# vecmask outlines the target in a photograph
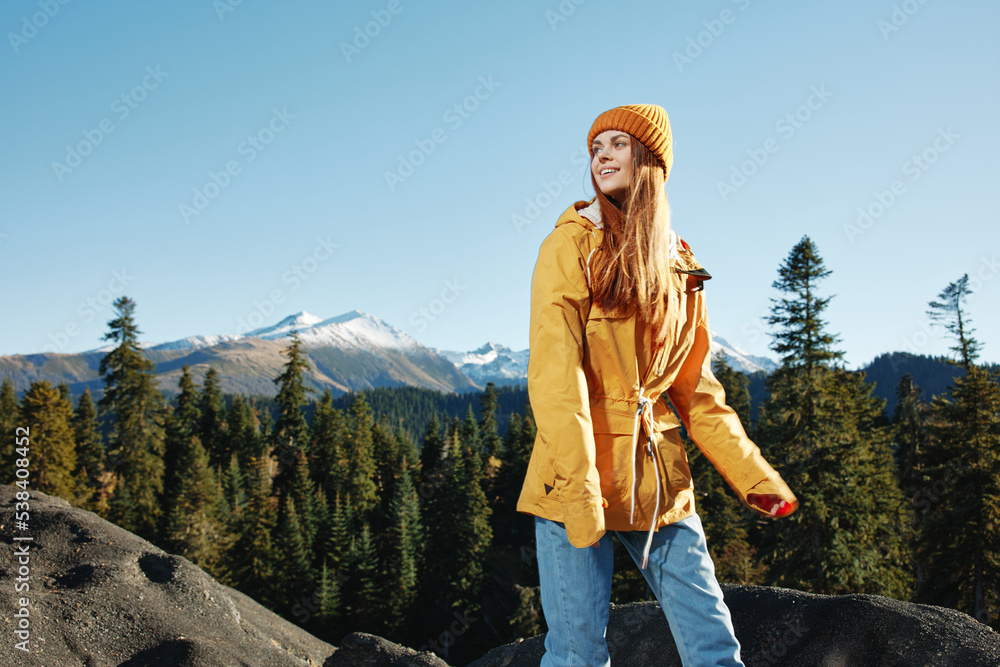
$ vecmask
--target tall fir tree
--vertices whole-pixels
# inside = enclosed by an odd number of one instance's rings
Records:
[[[248,503],[244,510],[232,518],[236,537],[229,550],[229,565],[231,574],[225,582],[235,587],[263,605],[273,609],[281,602],[280,583],[276,578],[275,564],[277,560],[277,550],[271,536],[277,521],[276,510],[271,493],[271,486],[267,462],[262,459],[252,459],[248,477]]]
[[[424,513],[424,524],[428,529],[427,577],[424,582],[425,604],[438,611],[425,617],[432,627],[442,625],[453,612],[470,613],[479,609],[481,592],[486,581],[484,566],[486,554],[492,543],[492,530],[490,524],[491,509],[481,484],[482,465],[477,442],[467,443],[462,440],[463,427],[468,431],[468,416],[464,423],[452,422],[448,444],[450,455],[444,470],[444,479],[428,500]]]
[[[311,456],[310,469],[319,488],[327,494],[335,494],[342,482],[344,472],[340,470],[340,444],[343,437],[344,419],[342,411],[333,407],[333,401],[330,389],[326,388],[320,400],[316,402],[311,431],[312,441],[310,447]]]
[[[319,523],[316,504],[315,484],[311,478],[305,452],[300,449],[295,452],[294,477],[287,497],[295,503],[297,518],[301,529],[302,538],[306,551],[311,554],[319,528]]]
[[[284,507],[274,532],[273,538],[274,544],[281,545],[280,556],[275,562],[277,579],[281,584],[282,597],[278,602],[279,609],[286,613],[296,603],[303,599],[310,597],[316,585],[316,580],[313,574],[310,549],[302,522],[296,508],[295,500],[289,494],[284,503]]]
[[[309,434],[308,425],[303,411],[308,394],[314,390],[305,385],[305,373],[309,368],[297,332],[293,332],[291,342],[284,352],[288,360],[282,372],[274,381],[278,386],[276,401],[278,408],[278,415],[272,436],[273,453],[278,462],[278,472],[274,480],[274,486],[279,498],[283,499],[287,493],[295,476],[296,452],[303,449],[308,455]]]
[[[408,627],[412,627],[418,591],[419,577],[422,561],[423,532],[420,522],[419,502],[412,481],[411,472],[404,468],[395,489],[390,508],[390,527],[387,533],[386,566],[382,599],[386,614],[386,627],[391,637],[401,641],[409,637],[403,637]]]
[[[101,359],[99,372],[104,381],[105,391],[99,402],[100,413],[112,415],[112,422],[107,455],[110,466],[117,479],[117,490],[109,503],[109,518],[122,527],[147,539],[155,538],[161,512],[159,500],[163,490],[164,416],[164,400],[157,388],[154,374],[155,364],[143,356],[138,343],[139,330],[134,320],[135,303],[125,295],[113,302],[118,316],[109,322],[110,332],[103,337],[118,344]],[[129,492],[121,493],[126,486]]]
[[[9,376],[5,376],[0,386],[0,460],[7,461],[14,460],[15,429],[19,424],[19,405],[15,385]],[[0,472],[0,479],[5,483],[9,483],[15,480],[15,467],[7,465],[4,472]]]
[[[240,395],[235,395],[227,413],[226,422],[228,427],[226,433],[228,441],[227,449],[236,455],[240,469],[245,472],[249,467],[250,459],[261,459],[265,454],[265,446],[260,435],[258,421],[252,403]]]
[[[76,480],[73,473],[76,468],[76,457],[74,437],[72,426],[72,405],[65,396],[47,380],[32,382],[22,399],[20,417],[24,426],[30,428],[30,460],[33,485],[36,490],[72,501],[76,494]]]
[[[197,433],[208,456],[210,465],[217,477],[228,463],[232,451],[230,447],[230,439],[227,432],[226,412],[217,371],[214,367],[209,367],[205,373],[200,394],[198,398],[198,429]]]
[[[420,460],[422,476],[422,484],[433,485],[432,477],[440,467],[445,454],[444,440],[441,434],[441,425],[436,412],[431,415],[423,439],[420,452]]]
[[[995,374],[976,364],[980,346],[974,336],[965,302],[969,294],[968,275],[948,285],[930,305],[930,316],[955,338],[956,363],[964,368],[965,374],[955,379],[948,396],[937,396],[932,402],[933,419],[929,429],[931,437],[922,464],[930,484],[925,506],[919,545],[920,562],[925,564],[926,576],[918,593],[920,600],[955,608],[970,614],[982,623],[1000,627],[1000,382]]]
[[[373,420],[371,410],[363,393],[358,393],[350,404],[346,417],[346,425],[343,442],[341,443],[342,467],[346,474],[341,488],[336,491],[347,504],[351,507],[356,529],[360,530],[361,524],[367,522],[369,514],[377,503],[377,489],[375,481],[376,467],[373,445]]]
[[[761,561],[754,546],[750,545],[747,514],[722,477],[696,446],[688,442],[685,437],[685,447],[690,456],[690,464],[699,513],[703,521],[707,544],[716,569],[716,575],[719,580],[739,584],[760,584],[764,582],[767,568]],[[749,382],[746,375],[732,368],[721,353],[714,358],[714,374],[723,388],[727,404],[737,412],[744,427],[748,427],[750,413]]]
[[[811,239],[804,236],[787,257],[773,286],[785,295],[775,300],[769,323],[777,328],[771,348],[782,355],[782,366],[767,379],[769,395],[761,412],[759,439],[762,449],[799,497],[801,509],[789,518],[766,526],[769,539],[765,544],[773,583],[827,594],[871,593],[904,598],[909,586],[909,570],[903,559],[904,518],[898,512],[903,503],[890,448],[890,429],[878,420],[885,402],[871,396],[873,387],[864,382],[863,374],[844,371],[834,365],[844,354],[832,348],[837,338],[826,331],[822,315],[830,299],[819,296],[818,282],[830,274]]]
[[[72,420],[76,450],[77,467],[73,474],[77,479],[78,490],[77,495],[79,507],[98,513],[101,517],[106,516],[108,491],[106,487],[109,481],[106,469],[104,443],[98,418],[97,408],[93,401],[89,388],[86,388],[78,400]]]
[[[176,398],[176,407],[168,413],[165,426],[164,461],[164,485],[162,505],[163,509],[161,528],[161,543],[170,550],[176,550],[177,546],[167,537],[168,533],[177,532],[177,526],[167,527],[168,521],[181,521],[181,517],[173,511],[183,493],[182,486],[191,473],[190,468],[192,456],[192,439],[198,437],[201,413],[198,404],[198,393],[189,366],[185,364],[178,384],[179,392]]]
[[[370,526],[364,522],[352,542],[346,574],[342,584],[340,602],[341,607],[340,626],[345,631],[362,631],[376,634],[383,631],[385,626],[381,596],[380,573],[382,569],[379,562],[377,550]]]
[[[928,476],[924,468],[930,444],[929,434],[927,428],[930,416],[930,406],[920,398],[921,392],[909,374],[904,374],[896,388],[897,403],[894,412],[892,422],[894,429],[894,448],[900,479],[900,486],[906,501],[906,510],[912,522],[904,534],[908,554],[907,558],[913,565],[916,591],[922,588],[927,568],[920,556],[918,537],[924,530],[923,523],[934,492],[931,487],[933,482]]]
[[[493,382],[489,382],[480,397],[481,403],[479,429],[484,460],[488,461],[492,458],[497,459],[502,459],[504,455],[503,447],[504,443],[500,436],[497,415],[498,403],[496,387]]]
[[[198,436],[194,435],[187,441],[185,450],[179,454],[188,474],[179,481],[178,495],[165,522],[164,542],[169,545],[171,550],[185,557],[217,578],[222,578],[228,566],[225,554],[234,537],[228,533],[224,516],[225,506],[221,488]]]

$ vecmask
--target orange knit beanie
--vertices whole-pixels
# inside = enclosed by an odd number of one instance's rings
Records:
[[[602,132],[613,129],[624,131],[638,139],[657,157],[664,169],[664,181],[668,177],[673,162],[672,147],[672,137],[667,112],[659,105],[642,104],[621,106],[605,111],[594,122],[588,135],[588,150],[593,157],[592,143],[595,137]]]

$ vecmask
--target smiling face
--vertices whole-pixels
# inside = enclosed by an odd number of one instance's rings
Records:
[[[613,199],[620,204],[624,201],[629,189],[632,173],[632,144],[634,140],[628,133],[618,130],[607,130],[597,135],[592,142],[591,149],[593,154],[591,167],[594,178],[604,195]]]

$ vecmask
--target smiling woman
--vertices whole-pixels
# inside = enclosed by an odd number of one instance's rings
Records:
[[[703,287],[711,276],[695,259],[688,245],[672,232],[664,186],[673,162],[670,126],[665,110],[655,105],[629,105],[599,115],[588,135],[595,198],[567,208],[541,246],[532,281],[528,390],[538,432],[517,509],[534,516],[542,605],[548,628],[541,666],[611,664],[606,640],[614,549],[607,531],[614,531],[635,561],[660,602],[684,665],[741,665],[740,648],[707,549],[685,451],[679,434],[681,423],[748,508],[766,517],[786,516],[797,508],[797,499],[746,434],[709,365],[710,340]]]

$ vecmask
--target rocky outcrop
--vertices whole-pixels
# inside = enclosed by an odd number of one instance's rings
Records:
[[[0,560],[0,664],[54,667],[138,667],[148,665],[179,667],[245,666],[250,667],[448,667],[443,660],[364,633],[348,634],[337,649],[282,619],[235,589],[222,585],[184,558],[172,555],[89,512],[74,508],[61,499],[32,491],[26,530],[15,524],[15,487],[0,485],[0,534],[6,553]],[[822,596],[779,588],[723,586],[747,667],[774,665],[817,665],[825,667],[1000,666],[1000,635],[961,612],[866,595]],[[613,606],[607,636],[614,665],[681,665],[663,613],[655,602]],[[542,635],[494,649],[472,664],[476,667],[536,666],[544,650]],[[26,631],[28,653],[16,649]]]
[[[163,665],[173,667],[292,667],[321,667],[336,649],[281,618],[238,591],[220,584],[184,557],[172,555],[90,512],[72,507],[63,499],[32,491],[26,531],[18,529],[14,517],[16,487],[0,485],[0,535],[5,553],[0,559],[0,664],[46,667],[86,667]],[[15,647],[23,639],[14,633],[27,621],[28,653]],[[17,585],[28,583],[28,590],[16,590]],[[31,541],[13,539],[30,535]],[[15,555],[26,549],[28,556]]]
[[[944,608],[915,604],[869,595],[825,596],[778,588],[723,585],[725,598],[733,617],[734,628],[742,647],[742,658],[747,667],[762,667],[772,665],[837,667],[952,667],[960,665],[983,667],[1000,665],[1000,634],[960,612]],[[660,605],[647,602],[612,607],[607,636],[613,665],[679,667],[681,663]],[[494,649],[469,667],[537,666],[544,650],[544,635]]]

